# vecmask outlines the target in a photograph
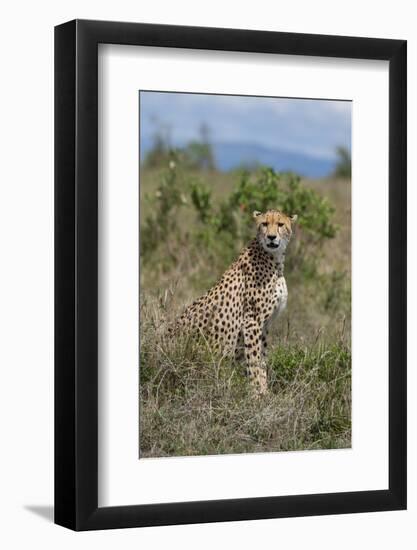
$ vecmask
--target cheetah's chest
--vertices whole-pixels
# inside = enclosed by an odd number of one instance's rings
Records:
[[[286,307],[287,303],[288,293],[286,282],[284,276],[278,277],[276,281],[273,286],[273,299],[272,297],[273,302],[272,307],[273,305],[271,320],[277,317],[283,312]]]

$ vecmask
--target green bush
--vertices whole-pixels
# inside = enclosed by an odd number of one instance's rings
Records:
[[[145,200],[151,203],[150,213],[141,225],[140,246],[142,256],[147,257],[151,256],[165,239],[165,237],[168,227],[170,236],[174,235],[179,238],[180,234],[178,220],[177,216],[181,207],[186,204],[187,200],[184,191],[186,187],[184,178],[182,172],[175,168],[179,158],[174,154],[172,154],[169,163],[169,167],[161,176],[160,183],[154,196],[145,195]]]
[[[179,156],[171,158],[169,169],[163,173],[157,192],[153,198],[148,198],[152,203],[151,213],[141,228],[141,253],[144,258],[156,253],[160,244],[164,242],[163,234],[168,226],[170,235],[175,235],[178,244],[177,253],[185,246],[190,252],[203,244],[207,255],[215,257],[221,256],[226,263],[235,257],[254,235],[254,226],[252,216],[253,210],[279,209],[289,214],[298,214],[298,221],[293,240],[289,261],[291,266],[296,268],[305,275],[315,275],[317,261],[321,247],[326,240],[335,237],[337,228],[333,222],[334,209],[327,199],[315,191],[302,185],[300,179],[292,174],[280,174],[269,168],[263,168],[253,174],[244,171],[237,175],[235,184],[230,194],[219,201],[215,202],[210,188],[184,168]],[[195,220],[186,233],[180,233],[177,221],[179,215],[185,215],[185,209],[191,214],[191,220]],[[172,261],[176,261],[175,252],[171,250]],[[167,261],[166,254],[163,261]]]

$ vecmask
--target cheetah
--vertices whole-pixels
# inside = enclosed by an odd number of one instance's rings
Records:
[[[183,332],[191,330],[204,334],[207,340],[217,349],[228,355],[244,355],[247,373],[252,387],[258,395],[267,393],[266,354],[268,328],[272,320],[285,309],[288,295],[284,272],[284,264],[286,249],[292,234],[292,225],[297,219],[296,215],[289,216],[277,210],[269,210],[264,213],[258,211],[252,212],[258,234],[241,253],[237,260],[227,269],[217,284],[187,308],[176,321],[177,328]]]

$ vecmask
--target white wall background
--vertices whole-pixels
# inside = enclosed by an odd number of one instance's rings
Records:
[[[1,425],[0,478],[0,543],[7,549],[31,547],[48,549],[89,548],[93,545],[103,548],[191,548],[262,547],[340,549],[363,548],[366,544],[379,549],[396,547],[407,549],[416,548],[417,497],[416,484],[417,437],[416,354],[417,304],[415,285],[409,287],[409,511],[383,513],[154,528],[76,534],[52,524],[53,474],[53,110],[53,26],[70,19],[81,18],[243,28],[300,32],[400,38],[408,39],[409,147],[409,281],[417,281],[416,243],[417,223],[413,207],[416,203],[416,163],[417,27],[412,1],[400,0],[394,3],[383,0],[352,3],[326,0],[284,2],[261,0],[254,2],[211,0],[205,3],[182,0],[141,2],[123,0],[17,1],[4,5],[1,14],[1,46],[0,127],[1,145],[0,180],[0,240],[1,244],[0,295],[0,421]]]

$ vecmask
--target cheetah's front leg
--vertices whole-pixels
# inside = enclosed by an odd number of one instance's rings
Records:
[[[243,329],[244,349],[248,375],[251,383],[258,394],[265,394],[267,391],[267,387],[266,364],[263,355],[263,348],[262,329],[255,319],[251,318],[245,320]]]
[[[263,328],[261,337],[262,341],[262,356],[265,363],[266,360],[267,353],[267,349],[268,343],[267,345],[268,333],[268,328],[266,322]]]

